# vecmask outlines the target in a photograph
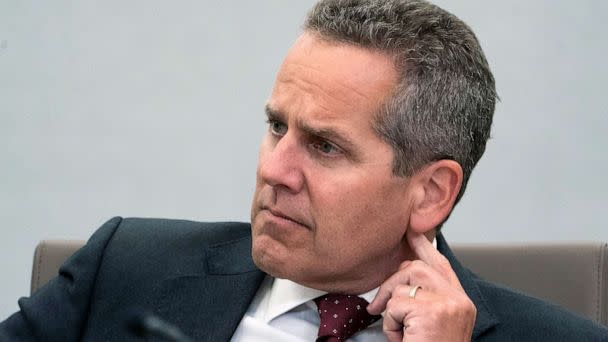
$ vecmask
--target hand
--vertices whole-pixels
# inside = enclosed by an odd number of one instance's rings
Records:
[[[383,321],[383,329],[385,334],[390,342],[404,341],[410,342],[417,341],[470,341],[476,317],[476,308],[465,292],[447,259],[439,253],[423,234],[413,232],[409,229],[406,233],[408,243],[418,260],[406,261],[401,264],[399,270],[385,281],[381,286],[376,296],[366,309],[372,314],[379,314],[386,309]],[[410,298],[410,290],[416,286],[420,286],[414,298]]]

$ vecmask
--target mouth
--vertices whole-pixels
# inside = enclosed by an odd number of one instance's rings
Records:
[[[266,212],[270,215],[280,220],[286,221],[289,223],[298,225],[310,230],[311,230],[311,227],[297,219],[290,216],[280,211],[275,208],[271,208],[267,206],[262,206],[261,208],[261,212]]]

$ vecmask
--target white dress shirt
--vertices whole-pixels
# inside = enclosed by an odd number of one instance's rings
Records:
[[[327,293],[322,291],[306,287],[289,280],[266,276],[257,292],[248,309],[237,328],[231,340],[236,342],[301,341],[311,342],[316,340],[318,332],[320,320],[314,299]],[[346,341],[354,342],[379,341],[387,341],[382,329],[382,318],[365,329],[355,334]],[[378,291],[378,287],[359,296],[369,302],[373,300]],[[432,244],[436,248],[436,240],[432,240]]]
[[[316,340],[319,327],[319,317],[314,299],[327,293],[300,285],[289,280],[267,276],[264,280],[231,340],[232,341],[260,342],[275,341],[303,341],[310,342]],[[387,341],[382,331],[382,319],[367,327],[347,340],[357,342],[370,341]],[[373,300],[378,290],[377,288],[359,296],[369,302]]]

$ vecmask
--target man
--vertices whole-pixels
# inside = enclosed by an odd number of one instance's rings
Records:
[[[497,287],[474,276],[457,262],[438,230],[462,195],[473,168],[482,155],[489,135],[496,96],[493,78],[475,36],[465,24],[448,13],[423,1],[387,1],[321,0],[308,15],[304,30],[282,64],[266,107],[269,129],[260,148],[251,224],[195,222],[117,218],[109,221],[93,235],[89,243],[62,266],[59,276],[30,298],[20,300],[21,310],[0,325],[0,337],[10,340],[128,340],[123,309],[142,308],[178,326],[196,340],[313,340],[319,335],[324,342],[350,339],[356,341],[475,341],[562,340],[608,341],[608,329],[549,304]]]

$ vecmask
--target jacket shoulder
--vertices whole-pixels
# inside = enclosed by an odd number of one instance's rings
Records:
[[[141,218],[126,218],[121,221],[106,249],[102,266],[114,270],[123,270],[132,269],[135,275],[139,274],[143,277],[168,275],[172,273],[200,273],[207,250],[211,247],[239,240],[246,240],[251,239],[250,223],[232,222],[199,222],[184,220]]]
[[[487,305],[491,308],[499,322],[493,329],[482,335],[479,341],[608,341],[608,327],[601,325],[582,316],[551,303],[487,281],[475,276],[475,281],[483,295]]]
[[[187,220],[152,218],[124,218],[121,222],[113,239],[113,242],[124,240],[132,242],[141,241],[148,245],[152,242],[159,241],[165,243],[194,239],[207,245],[212,245],[232,240],[243,238],[248,238],[250,235],[250,224],[241,222],[199,222]]]

